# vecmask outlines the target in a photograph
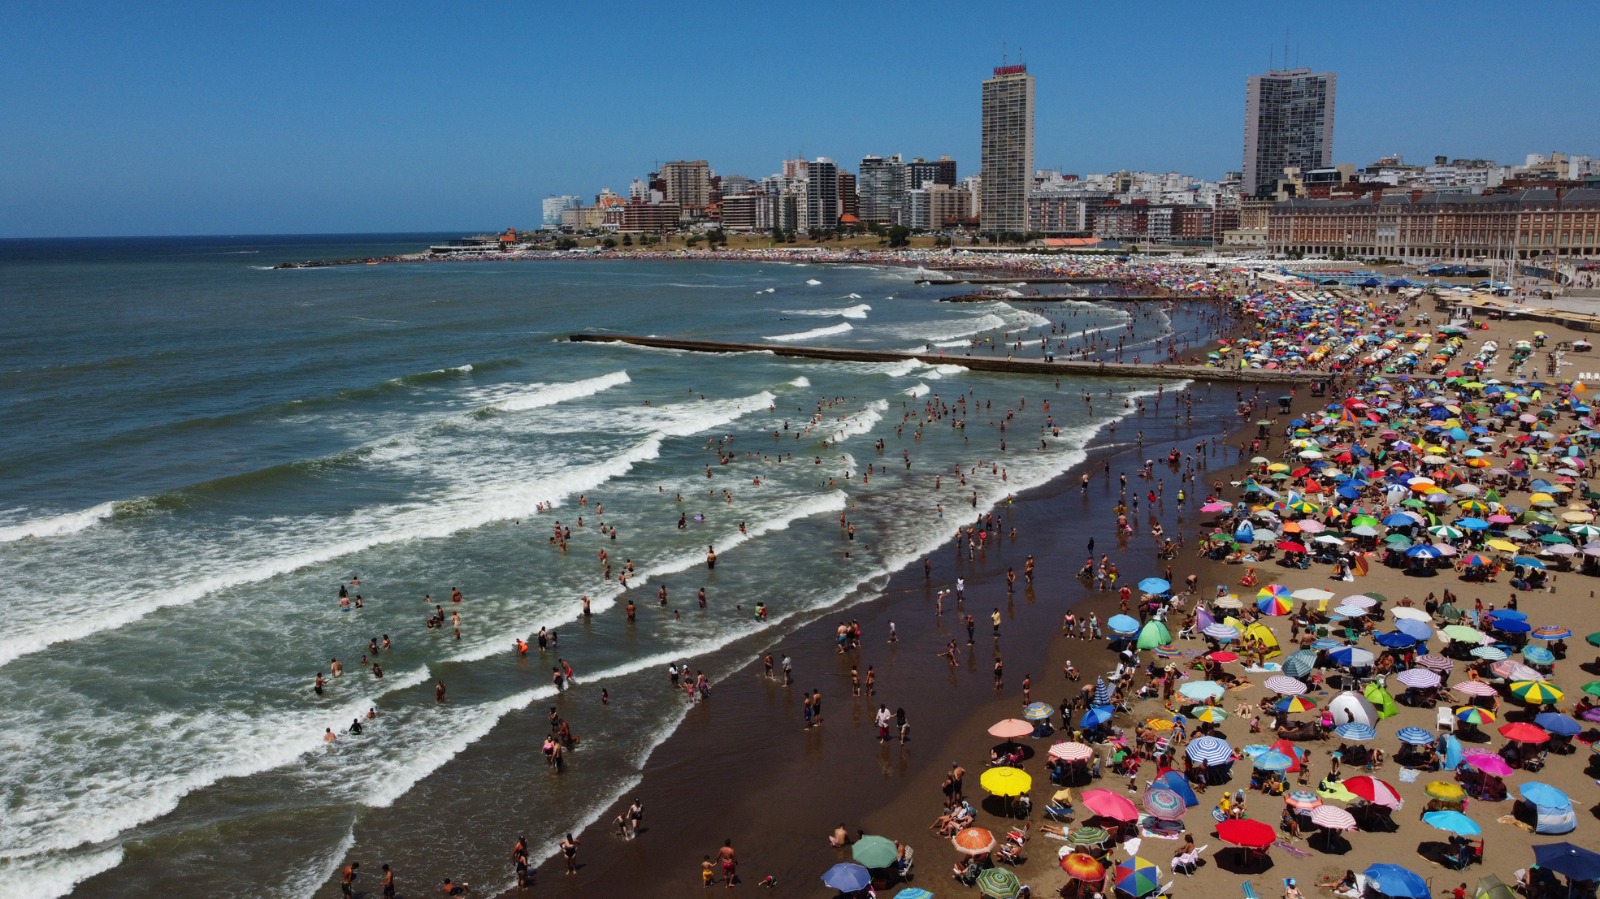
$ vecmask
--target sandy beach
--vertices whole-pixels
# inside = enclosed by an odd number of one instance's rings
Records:
[[[1045,755],[1056,738],[1023,740],[1035,811],[1025,819],[1005,815],[1006,803],[987,797],[977,783],[996,741],[986,728],[1023,711],[1022,676],[1031,675],[1032,699],[1057,705],[1084,685],[1065,681],[1061,668],[1069,657],[1090,684],[1117,664],[1108,642],[1062,638],[1061,618],[1068,611],[1105,622],[1118,611],[1116,591],[1095,591],[1073,577],[1093,536],[1096,554],[1109,553],[1127,583],[1162,574],[1155,543],[1143,526],[1122,546],[1115,539],[1116,476],[1175,447],[1184,452],[1231,429],[1220,445],[1211,446],[1181,515],[1173,498],[1179,477],[1158,465],[1168,488],[1158,509],[1169,536],[1182,532],[1186,547],[1171,562],[1175,584],[1194,574],[1199,586],[1187,609],[1224,587],[1251,607],[1262,584],[1384,597],[1387,610],[1449,589],[1469,611],[1476,600],[1503,607],[1512,591],[1503,572],[1498,583],[1466,583],[1448,567],[1425,579],[1373,561],[1362,576],[1340,584],[1321,563],[1303,571],[1263,563],[1255,587],[1239,586],[1247,566],[1198,558],[1195,549],[1204,527],[1198,499],[1220,478],[1225,501],[1239,501],[1249,458],[1277,458],[1285,452],[1284,426],[1332,402],[1299,390],[1287,410],[1263,393],[1260,407],[1275,438],[1240,454],[1259,428],[1234,414],[1233,392],[1198,384],[1196,423],[1179,436],[1136,416],[1083,466],[1093,477],[1088,493],[1079,489],[1076,471],[998,513],[1021,532],[970,565],[951,545],[931,557],[931,571],[909,570],[892,577],[878,600],[825,617],[774,650],[793,658],[794,686],[765,678],[759,661],[719,685],[714,701],[692,709],[682,727],[650,757],[639,792],[648,809],[639,838],[625,841],[600,824],[582,835],[581,868],[569,878],[555,860],[538,869],[537,893],[678,896],[698,888],[701,860],[732,840],[738,859],[736,889],[749,893],[770,876],[774,895],[832,895],[816,878],[851,852],[827,844],[834,827],[901,840],[915,851],[913,885],[943,895],[979,895],[950,876],[958,853],[929,827],[942,810],[940,787],[953,762],[966,769],[965,792],[977,811],[976,824],[1000,835],[1025,823],[1031,827],[1019,864],[1007,867],[1038,896],[1070,884],[1056,857],[1064,844],[1043,834],[1041,808],[1052,792]],[[1493,873],[1509,884],[1535,861],[1531,846],[1581,838],[1591,814],[1593,784],[1588,747],[1549,756],[1543,770],[1507,778],[1510,797],[1497,803],[1467,799],[1466,812],[1482,830],[1483,863],[1455,872],[1441,863],[1449,834],[1420,821],[1429,782],[1453,780],[1451,771],[1409,774],[1393,759],[1400,727],[1436,732],[1436,710],[1398,705],[1368,744],[1391,757],[1371,771],[1344,765],[1343,777],[1368,773],[1394,788],[1403,804],[1391,813],[1395,831],[1353,831],[1330,843],[1277,831],[1285,799],[1250,788],[1250,760],[1235,762],[1227,791],[1244,789],[1247,817],[1277,829],[1275,844],[1247,868],[1243,851],[1221,840],[1212,812],[1225,786],[1215,785],[1181,815],[1181,827],[1205,848],[1191,877],[1169,869],[1180,840],[1144,835],[1138,855],[1155,863],[1170,894],[1231,894],[1248,880],[1260,897],[1282,894],[1286,877],[1309,895],[1317,882],[1384,861],[1422,874],[1435,896]],[[1589,578],[1565,571],[1551,576],[1543,591],[1518,591],[1519,608],[1533,625],[1558,623],[1572,629],[1570,657],[1555,662],[1550,681],[1566,691],[1559,708],[1571,709],[1583,682],[1600,673],[1581,640],[1600,626]],[[1579,821],[1577,838],[1533,833],[1511,815],[1520,782],[1547,782],[1570,796]],[[1490,339],[1507,349],[1542,329],[1555,341],[1574,338],[1549,324],[1498,321],[1468,334],[1459,359],[1471,358]],[[966,609],[978,618],[975,645],[968,647],[950,596],[942,620],[932,614],[938,595],[959,577],[966,578]],[[1132,741],[1139,723],[1173,716],[1159,699],[1131,701],[1112,721]],[[879,704],[907,710],[911,740],[879,743],[873,719]],[[1268,720],[1253,734],[1247,717],[1231,716],[1214,730],[1236,747],[1274,742]],[[1483,742],[1466,745],[1498,749],[1507,742],[1494,729],[1540,711],[1502,695],[1500,721],[1482,727]],[[1147,759],[1132,779],[1110,774],[1092,784],[1140,801],[1156,769]],[[1267,672],[1245,673],[1236,662],[1224,668],[1252,681],[1220,700],[1226,711],[1262,700]],[[1343,741],[1334,736],[1303,744],[1310,787],[1329,773],[1329,753]],[[1031,555],[1039,561],[1036,583],[1007,596],[1004,573]],[[832,643],[837,621],[861,622],[863,648],[840,656]],[[826,720],[809,731],[802,726],[800,695],[814,689],[825,697]],[[851,696],[850,666],[875,669],[877,696]],[[1319,682],[1304,697],[1321,707],[1339,692]],[[1287,643],[1289,617],[1264,617],[1262,622]],[[1201,640],[1179,639],[1174,648],[1191,656],[1207,649]],[[997,653],[1005,659],[1005,684],[997,691],[991,669]],[[1134,427],[1145,428],[1145,448],[1125,445]],[[957,640],[956,666],[939,657],[949,639]],[[992,637],[989,612],[1000,609],[1002,636]],[[1116,746],[1100,741],[1094,751],[1107,762]],[[1505,504],[1526,503],[1527,493],[1505,492]],[[1131,857],[1120,846],[1108,852],[1113,864]],[[899,642],[887,643],[888,621],[894,621]],[[627,806],[624,801],[601,817],[607,823]],[[1091,817],[1080,802],[1074,826]],[[1149,486],[1130,477],[1130,490]],[[1463,676],[1459,661],[1449,683]]]

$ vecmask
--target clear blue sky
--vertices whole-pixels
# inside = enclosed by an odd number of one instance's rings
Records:
[[[1240,167],[1245,77],[1265,70],[1288,38],[1290,62],[1339,73],[1335,160],[1363,164],[1389,152],[1429,161],[1434,153],[1515,161],[1530,151],[1600,154],[1600,70],[1593,57],[1600,3],[1145,2],[1141,3],[721,3],[402,2],[136,3],[18,2],[0,5],[0,236],[285,233],[482,229],[536,224],[544,195],[620,190],[660,160],[706,158],[719,173],[768,175],[786,155],[831,156],[853,171],[863,153],[951,154],[964,174],[978,168],[979,84],[1007,47],[1037,78],[1036,164],[1068,171],[1175,170],[1210,178]]]

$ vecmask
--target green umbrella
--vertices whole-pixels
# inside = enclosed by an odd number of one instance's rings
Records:
[[[1582,689],[1585,693],[1596,696],[1600,696],[1600,681],[1592,681],[1583,685]]]
[[[1096,826],[1085,826],[1079,828],[1071,833],[1068,842],[1079,846],[1091,846],[1104,844],[1110,838],[1110,834],[1104,829]]]
[[[864,835],[855,842],[852,848],[852,857],[855,862],[869,869],[888,868],[898,860],[898,850],[893,841],[881,836],[873,835]]]
[[[1585,639],[1592,646],[1600,647],[1600,632],[1590,633]]]
[[[982,895],[996,899],[1015,899],[1020,894],[1022,886],[1016,875],[1007,869],[997,867],[993,867],[980,872],[976,884]]]
[[[1172,642],[1172,637],[1169,630],[1162,622],[1155,620],[1150,620],[1140,629],[1137,640],[1137,647],[1142,650],[1154,649]]]

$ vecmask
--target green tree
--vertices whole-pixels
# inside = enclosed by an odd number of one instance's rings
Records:
[[[602,246],[607,249],[614,249],[618,246],[618,242],[613,237],[606,237],[602,242]]]
[[[622,245],[626,247],[631,247],[635,244],[631,234],[623,234]]]
[[[892,248],[906,247],[909,243],[910,229],[902,225],[896,225],[888,229],[888,245]]]

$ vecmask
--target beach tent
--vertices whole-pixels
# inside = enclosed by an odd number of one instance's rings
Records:
[[[1444,770],[1453,771],[1459,767],[1463,759],[1463,748],[1458,738],[1451,734],[1446,734],[1441,737],[1442,744],[1441,763]]]
[[[1365,697],[1347,690],[1327,703],[1326,707],[1336,725],[1352,722],[1362,723],[1374,727],[1381,719],[1374,705]]]
[[[1391,694],[1378,681],[1368,685],[1363,691],[1365,697],[1375,708],[1380,720],[1398,715],[1398,707]]]
[[[1152,786],[1162,786],[1175,792],[1183,798],[1187,807],[1193,807],[1199,804],[1198,798],[1182,773],[1169,768],[1152,781]]]
[[[1535,806],[1535,833],[1542,834],[1557,835],[1569,833],[1576,829],[1577,819],[1573,806],[1569,804],[1565,806],[1549,806],[1539,805]]]
[[[1488,875],[1479,879],[1472,894],[1473,899],[1517,899],[1517,896],[1512,889],[1497,877],[1493,875]]]
[[[1257,622],[1244,629],[1243,636],[1253,638],[1258,641],[1262,647],[1262,660],[1271,659],[1281,655],[1281,651],[1278,640],[1271,630],[1263,624]]]

